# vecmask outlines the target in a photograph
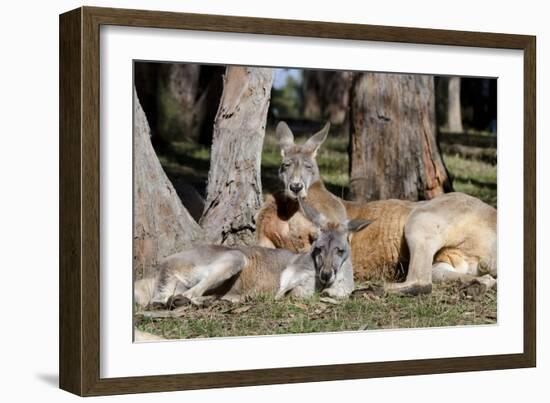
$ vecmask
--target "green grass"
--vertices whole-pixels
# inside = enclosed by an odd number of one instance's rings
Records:
[[[223,301],[217,301],[205,309],[187,305],[180,318],[147,318],[140,314],[136,314],[136,325],[138,329],[170,339],[304,333],[369,330],[399,328],[418,328],[463,325],[496,324],[496,293],[493,289],[477,300],[460,294],[458,284],[435,285],[432,294],[413,298],[390,295],[380,296],[370,293],[357,296],[336,304],[324,302],[317,295],[307,300],[285,299],[277,302],[270,296],[259,296],[240,304],[233,304]]]
[[[469,194],[476,197],[493,206],[496,207],[497,203],[497,167],[486,162],[474,160],[469,160],[456,156],[443,154],[445,164],[453,180],[453,186],[455,190]]]
[[[317,296],[305,301],[275,301],[269,296],[260,296],[237,306],[219,300],[207,308],[186,307],[183,317],[158,319],[146,318],[142,315],[136,315],[136,325],[138,329],[169,338],[215,337],[341,331],[371,329],[432,327],[496,323],[496,291],[490,291],[478,300],[462,297],[456,284],[435,286],[431,295],[409,298],[365,294],[369,297],[352,298],[337,305],[323,303]],[[485,162],[444,154],[443,159],[452,178],[454,189],[475,196],[496,208],[497,198],[496,166]],[[160,161],[171,179],[182,178],[203,194],[208,174],[210,149],[197,144],[183,143],[173,143],[168,152],[160,155]],[[323,179],[330,190],[341,197],[346,194],[348,182],[348,166],[347,139],[335,137],[327,140],[320,150],[317,159]],[[262,160],[262,185],[265,193],[279,189],[278,170],[280,163],[280,151],[273,132],[268,132],[265,138]],[[303,137],[298,137],[297,142],[305,141]]]

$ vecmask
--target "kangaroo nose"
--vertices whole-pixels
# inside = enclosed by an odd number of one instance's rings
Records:
[[[330,279],[332,274],[329,272],[325,271],[321,271],[320,274],[320,279],[323,283],[327,283]]]
[[[291,183],[289,187],[291,191],[297,194],[303,189],[303,185],[300,183]]]

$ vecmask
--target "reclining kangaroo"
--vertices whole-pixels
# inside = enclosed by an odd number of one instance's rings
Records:
[[[408,267],[406,281],[386,284],[386,291],[408,295],[431,293],[432,281],[460,280],[464,282],[478,281],[488,288],[495,286],[497,273],[496,262],[496,209],[475,198],[462,193],[449,193],[427,201],[414,202],[399,200],[388,200],[369,202],[350,202],[341,200],[329,192],[323,185],[315,158],[318,149],[327,136],[329,124],[301,145],[296,145],[291,130],[284,122],[279,122],[276,131],[281,147],[282,163],[279,174],[285,189],[267,198],[257,217],[257,237],[259,245],[296,251],[308,250],[311,239],[312,226],[299,210],[296,199],[304,197],[310,205],[327,216],[342,217],[342,208],[349,219],[369,219],[375,222],[352,239],[352,258],[355,277],[359,279],[384,278],[393,282],[399,278],[399,269]]]
[[[298,297],[309,297],[317,290],[331,297],[339,298],[348,296],[354,290],[353,273],[351,259],[351,247],[349,241],[351,234],[366,228],[371,222],[366,220],[356,220],[333,223],[305,203],[301,203],[304,213],[317,229],[316,238],[307,252],[297,253],[282,249],[274,249],[257,246],[228,247],[215,245],[204,245],[169,256],[161,264],[159,275],[155,278],[140,280],[135,285],[135,302],[144,307],[150,303],[171,306],[189,302],[200,304],[204,297],[214,296],[235,302],[245,297],[261,293],[275,294],[276,298],[281,298],[288,294]]]

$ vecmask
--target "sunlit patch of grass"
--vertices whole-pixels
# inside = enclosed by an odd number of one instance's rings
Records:
[[[497,203],[497,166],[481,161],[465,159],[455,155],[443,155],[444,161],[450,174],[453,179],[453,185],[455,190],[469,194],[476,197],[493,206],[496,207]]]
[[[481,161],[466,159],[456,155],[445,155],[444,153],[443,157],[445,164],[454,177],[469,178],[496,185],[497,175],[497,166]]]
[[[465,130],[464,134],[474,135],[490,137],[495,137],[495,133],[491,131],[485,130],[481,130],[471,129],[472,128]],[[439,130],[440,133],[446,133],[444,134],[451,133],[455,133],[445,128],[447,127],[440,127]]]

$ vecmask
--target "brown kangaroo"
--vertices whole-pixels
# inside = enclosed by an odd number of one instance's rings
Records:
[[[328,191],[322,183],[315,157],[329,130],[329,124],[301,145],[295,145],[293,134],[284,122],[280,122],[276,130],[281,149],[282,161],[279,175],[285,189],[267,198],[257,217],[257,238],[260,245],[297,251],[307,250],[314,239],[312,225],[298,209],[297,197],[304,197],[310,205],[328,217],[338,217],[338,222],[342,222],[344,213],[348,219],[365,219],[375,221],[370,226],[352,239],[352,259],[355,278],[363,280],[382,277],[393,282],[386,284],[386,291],[406,295],[431,293],[432,281],[459,280],[465,282],[478,282],[489,288],[495,286],[497,273],[496,260],[497,241],[496,228],[496,209],[475,198],[462,193],[448,193],[428,201],[415,202],[399,200],[388,200],[369,202],[351,202],[341,200]],[[394,282],[403,278],[407,274],[404,282]]]

